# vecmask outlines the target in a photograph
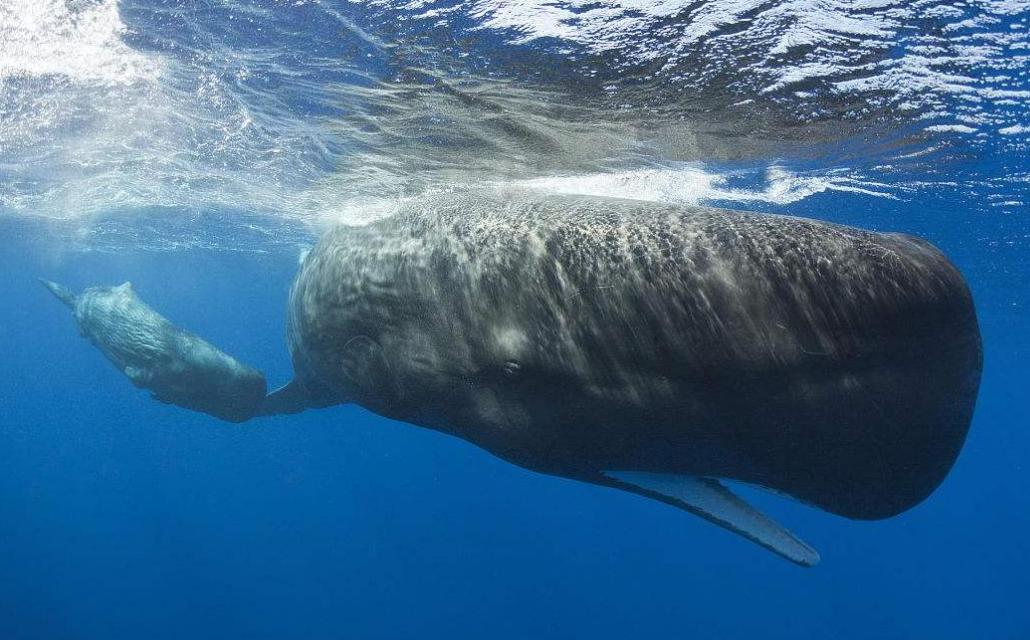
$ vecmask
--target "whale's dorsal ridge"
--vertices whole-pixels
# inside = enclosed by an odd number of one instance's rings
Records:
[[[604,471],[603,476],[618,482],[617,487],[659,499],[689,511],[742,536],[799,565],[809,567],[816,565],[820,559],[818,552],[779,524],[756,509],[714,479],[685,475],[629,471]]]

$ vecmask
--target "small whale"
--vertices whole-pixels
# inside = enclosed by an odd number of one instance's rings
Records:
[[[159,401],[206,413],[230,422],[242,422],[256,415],[261,409],[268,388],[262,372],[243,364],[192,333],[176,327],[141,300],[128,282],[116,287],[92,287],[76,296],[61,285],[42,279],[43,285],[71,309],[82,335],[90,340],[135,386],[150,390],[153,397]]]
[[[971,295],[959,271],[932,244],[912,236],[875,232],[799,218],[608,198],[550,195],[511,189],[443,193],[404,201],[393,215],[365,226],[339,226],[329,231],[304,259],[290,293],[288,339],[295,379],[259,403],[252,396],[229,415],[279,414],[352,401],[379,414],[460,437],[523,468],[636,493],[692,512],[805,567],[820,559],[815,549],[729,491],[724,479],[763,487],[850,519],[882,519],[914,507],[941,483],[959,454],[973,414],[982,364],[980,335]],[[179,332],[149,312],[104,323],[76,310],[80,325],[105,353],[137,324],[160,326],[143,334]],[[231,390],[257,373],[229,358],[221,367],[175,349],[181,388],[200,389],[188,377],[225,373]],[[167,401],[198,409],[188,393]],[[218,416],[212,397],[202,410]],[[107,356],[121,366],[128,358]]]

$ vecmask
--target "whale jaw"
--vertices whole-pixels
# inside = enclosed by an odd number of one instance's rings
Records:
[[[653,473],[636,471],[606,471],[602,475],[611,481],[610,486],[662,501],[690,512],[739,535],[800,566],[813,567],[821,560],[818,552],[781,525],[756,509],[728,489],[717,480],[686,475]]]

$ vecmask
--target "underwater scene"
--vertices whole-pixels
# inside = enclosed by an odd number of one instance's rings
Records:
[[[1030,0],[0,0],[0,639],[794,638],[1030,639]]]

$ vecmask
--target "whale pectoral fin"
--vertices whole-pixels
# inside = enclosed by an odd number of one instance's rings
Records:
[[[616,481],[612,486],[664,501],[689,511],[740,535],[797,564],[808,567],[816,565],[820,558],[818,552],[776,522],[766,516],[734,494],[717,480],[693,476],[630,471],[606,471],[602,473],[607,479]]]

